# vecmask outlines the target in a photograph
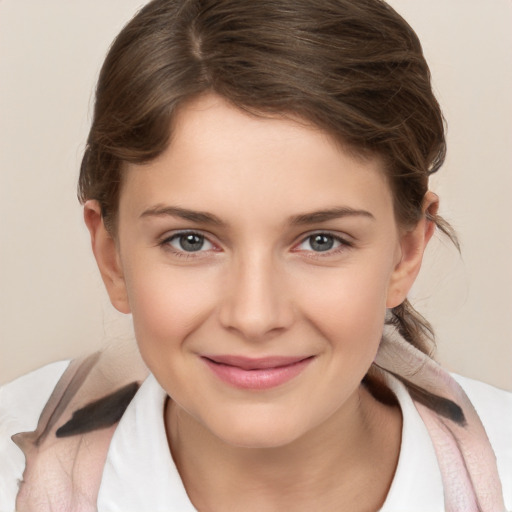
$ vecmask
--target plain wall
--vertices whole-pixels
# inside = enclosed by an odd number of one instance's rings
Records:
[[[0,384],[52,360],[67,358],[95,349],[113,338],[131,339],[130,320],[111,308],[90,252],[89,243],[75,191],[80,159],[89,126],[94,85],[103,57],[114,36],[142,3],[135,0],[0,0]],[[462,257],[443,239],[436,240],[429,249],[420,278],[412,293],[413,301],[435,326],[438,340],[438,358],[451,370],[512,390],[512,201],[512,2],[508,0],[391,0],[391,4],[408,20],[420,37],[432,71],[434,86],[448,123],[448,157],[445,165],[432,182],[432,189],[441,196],[441,213],[456,227],[462,243]]]

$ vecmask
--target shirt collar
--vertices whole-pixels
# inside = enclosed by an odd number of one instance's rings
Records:
[[[442,479],[434,448],[429,434],[405,386],[393,376],[386,374],[386,380],[389,387],[398,399],[402,413],[403,422],[400,455],[394,478],[384,505],[380,512],[428,512],[444,511],[444,500]]]
[[[196,512],[189,499],[168,447],[164,423],[164,408],[167,395],[151,374],[142,385],[124,414],[112,438],[107,457],[98,498],[98,511],[121,512],[148,510],[155,512]],[[442,481],[433,446],[428,433],[404,385],[392,377],[388,377],[388,385],[396,395],[401,407],[403,420],[401,448],[397,469],[389,492],[381,512],[433,512],[444,508]]]
[[[122,417],[110,444],[98,497],[98,511],[119,512],[128,512],[146,510],[154,512],[192,512],[196,510],[190,502],[177,469],[170,453],[164,425],[164,408],[167,395],[151,374],[141,386]]]

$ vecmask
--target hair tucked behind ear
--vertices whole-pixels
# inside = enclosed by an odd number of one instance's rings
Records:
[[[172,133],[172,124],[177,108],[185,102],[205,92],[214,92],[240,108],[261,115],[288,115],[301,118],[323,129],[359,156],[376,155],[383,160],[394,199],[395,217],[402,226],[415,225],[423,215],[422,206],[430,175],[441,167],[446,153],[443,118],[431,87],[429,70],[416,34],[394,10],[381,0],[154,0],[141,9],[116,38],[102,68],[97,88],[94,115],[80,174],[79,200],[95,199],[99,201],[104,220],[114,237],[124,162],[143,163],[155,158],[168,146]],[[425,352],[431,353],[432,328],[406,301],[394,309],[392,319],[407,340]],[[446,233],[452,232],[447,224],[436,216],[433,221]]]
[[[408,299],[392,309],[386,319],[386,323],[395,326],[404,339],[426,354],[432,356],[435,348],[435,342],[434,331],[430,323],[414,308]],[[459,251],[460,247],[457,236],[451,225],[445,220],[437,214],[433,215],[427,211],[425,215],[428,220],[434,223],[439,231],[450,239]]]
[[[427,354],[431,355],[433,351],[434,332],[429,322],[420,314],[416,311],[407,299],[403,303],[393,308],[389,317],[386,321],[386,323],[393,325],[397,328],[400,334],[408,341],[423,352]]]

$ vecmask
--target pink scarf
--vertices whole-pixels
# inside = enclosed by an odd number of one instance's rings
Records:
[[[387,326],[374,364],[406,383],[414,403],[426,426],[433,443],[442,476],[446,512],[505,512],[501,483],[497,469],[496,458],[480,419],[466,394],[457,382],[437,363],[403,339],[394,327]]]
[[[111,439],[120,418],[137,388],[135,381],[141,382],[148,374],[137,353],[126,354],[126,349],[111,349],[82,359],[72,361],[62,376],[41,414],[36,431],[17,434],[12,438],[23,451],[26,459],[26,466],[16,503],[17,512],[94,512],[103,469]],[[435,362],[403,339],[393,327],[387,326],[374,365],[405,383],[433,441],[443,481],[446,512],[504,512],[505,508],[494,453],[478,415],[465,393],[455,380]]]

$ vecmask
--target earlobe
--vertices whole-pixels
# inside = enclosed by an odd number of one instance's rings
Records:
[[[387,308],[392,308],[397,306],[405,300],[420,270],[424,252],[435,230],[435,226],[434,219],[437,213],[439,205],[439,200],[437,195],[428,190],[424,197],[422,209],[423,214],[421,219],[413,228],[402,233],[400,237],[400,250],[401,256],[393,272],[388,289],[387,302],[386,304]]]
[[[88,200],[84,205],[84,220],[89,231],[91,240],[92,249],[102,278],[110,298],[112,305],[119,311],[123,313],[130,313],[130,309],[124,277],[118,249],[115,241],[105,227],[101,213],[101,208],[98,202],[94,200]]]

